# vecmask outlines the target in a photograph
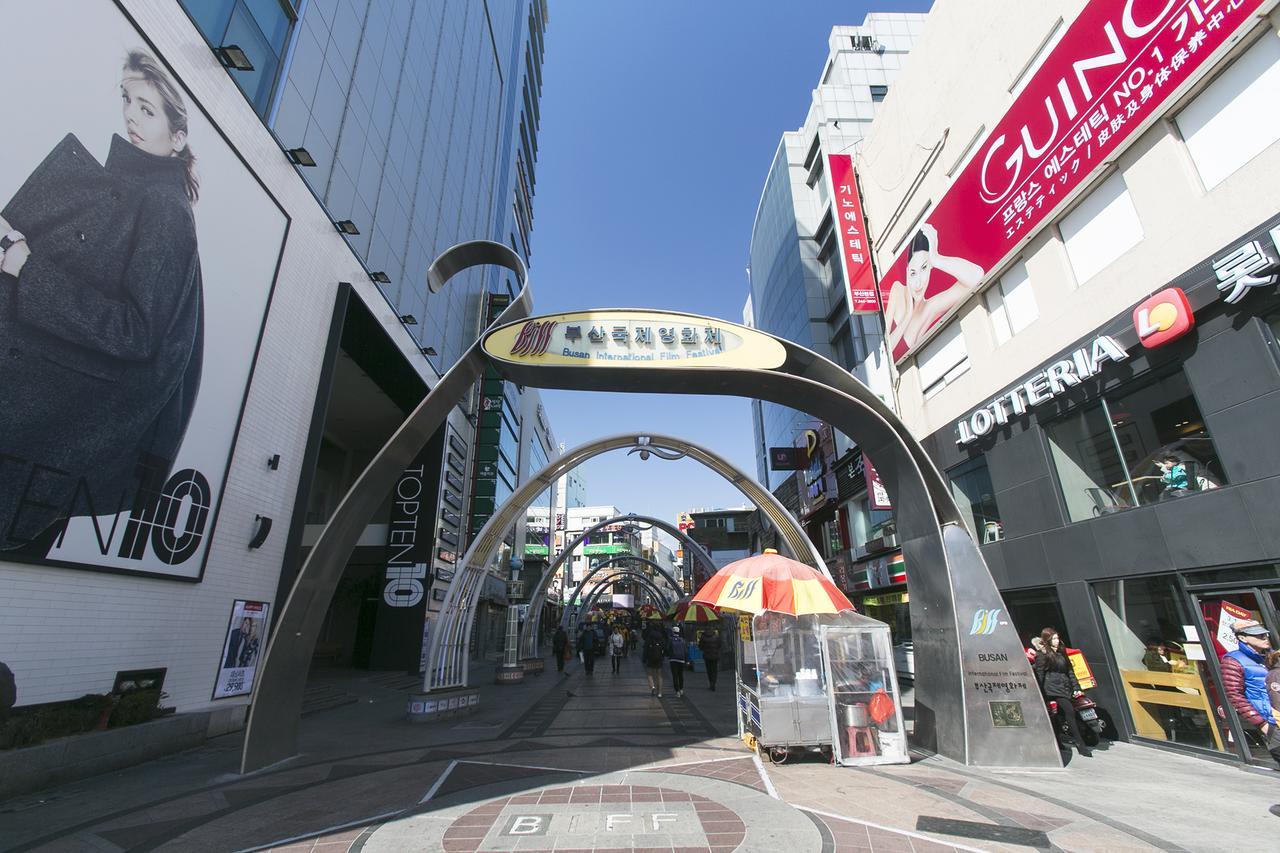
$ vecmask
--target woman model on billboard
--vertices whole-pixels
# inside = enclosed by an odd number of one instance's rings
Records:
[[[69,133],[39,165],[0,214],[0,339],[5,357],[0,359],[0,475],[0,550],[35,549],[31,556],[43,556],[67,517],[112,514],[151,505],[166,480],[189,421],[200,378],[203,345],[202,286],[192,205],[200,189],[188,137],[187,111],[179,89],[152,55],[136,49],[127,55],[119,88],[125,136],[113,136],[105,166],[98,163],[74,135]]]
[[[914,349],[937,321],[966,300],[981,281],[986,272],[981,267],[962,258],[943,255],[938,252],[938,232],[932,225],[924,224],[912,239],[906,266],[905,285],[900,281],[892,283],[885,304],[888,350],[895,359]],[[952,276],[956,283],[932,296],[926,296],[934,268]],[[898,353],[901,344],[904,353]]]

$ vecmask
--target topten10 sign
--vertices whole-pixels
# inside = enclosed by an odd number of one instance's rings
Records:
[[[783,365],[787,352],[777,340],[752,329],[712,318],[658,311],[630,310],[600,310],[531,318],[496,329],[485,337],[483,347],[487,355],[500,361],[567,367],[696,368],[711,367],[773,369]]]

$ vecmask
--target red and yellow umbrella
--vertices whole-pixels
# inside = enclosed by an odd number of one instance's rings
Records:
[[[832,613],[856,609],[831,580],[815,569],[780,555],[772,549],[766,549],[765,553],[734,562],[718,571],[692,598],[693,603],[754,614],[770,611],[794,615]]]
[[[638,615],[643,619],[661,619],[662,615],[658,608],[651,604],[646,603],[640,606],[637,610]]]
[[[696,602],[691,599],[686,599],[678,602],[666,611],[665,618],[678,622],[712,623],[720,621],[721,617],[720,613],[714,608],[705,604]]]

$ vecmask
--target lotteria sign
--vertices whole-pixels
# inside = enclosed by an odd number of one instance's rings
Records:
[[[1103,335],[1094,339],[1091,344],[1072,352],[1069,357],[1054,362],[957,422],[957,445],[964,446],[988,434],[997,427],[1008,424],[1011,418],[1025,415],[1031,408],[1051,400],[1099,373],[1106,362],[1119,362],[1128,359],[1128,353],[1111,337]]]
[[[772,369],[782,366],[787,356],[783,344],[755,330],[712,318],[661,311],[631,310],[599,310],[569,314],[539,316],[496,329],[485,337],[482,346],[487,355],[499,361],[565,367],[604,367],[689,368],[712,367]]]
[[[881,278],[880,289],[886,317],[886,339],[896,363],[911,353],[1041,226],[1072,197],[1137,134],[1158,117],[1163,106],[1187,88],[1253,20],[1266,0],[1090,0],[920,228],[907,236],[906,245]]]

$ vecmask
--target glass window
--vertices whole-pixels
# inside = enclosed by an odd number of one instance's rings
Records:
[[[1038,317],[1038,311],[1025,263],[1020,261],[984,293],[996,345],[1000,346],[1031,324]]]
[[[870,85],[870,91],[871,99],[873,103],[883,102],[887,96],[888,90],[888,85]]]
[[[1269,31],[1219,76],[1177,116],[1176,123],[1184,139],[1188,151],[1206,187],[1212,189],[1280,138],[1280,113],[1273,106],[1280,101],[1280,41]]]
[[[986,544],[1003,539],[1003,529],[985,457],[978,456],[947,471],[952,493],[972,534],[979,543]]]
[[[1226,752],[1227,736],[1214,709],[1218,702],[1210,677],[1203,644],[1190,642],[1187,635],[1196,636],[1192,614],[1172,575],[1109,581],[1093,584],[1135,733],[1142,737]]]
[[[926,398],[931,397],[967,371],[969,367],[965,342],[959,321],[955,321],[942,331],[922,349],[917,361],[921,387]]]
[[[1143,236],[1142,227],[1121,173],[1117,172],[1099,185],[1074,209],[1061,220],[1060,230],[1077,283],[1083,283],[1090,280],[1140,241]]]
[[[1122,509],[1172,499],[1220,487],[1226,480],[1212,441],[1184,374],[1180,371],[1139,387],[1107,397],[1046,427],[1051,456],[1071,522],[1085,520]]]
[[[248,71],[228,70],[234,80],[248,98],[259,115],[265,118],[269,112],[282,60],[286,51],[290,30],[297,15],[290,0],[180,0],[211,47],[234,45],[242,49],[254,68]]]
[[[1058,631],[1064,645],[1071,647],[1070,639],[1056,588],[1050,586],[1001,592],[1009,617],[1024,647],[1030,647],[1032,637],[1039,636],[1045,628],[1052,628]]]

